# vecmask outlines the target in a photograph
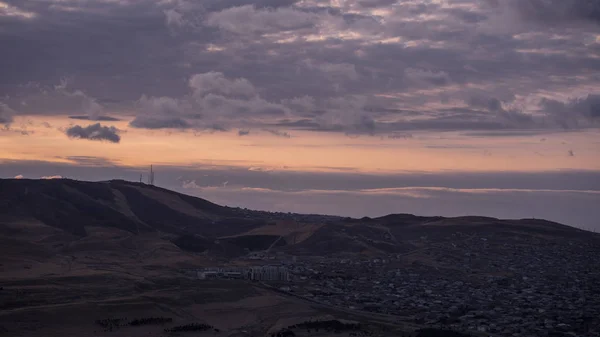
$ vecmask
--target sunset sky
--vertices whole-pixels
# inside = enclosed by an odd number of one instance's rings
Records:
[[[0,178],[64,177],[87,180],[146,179],[150,164],[154,165],[157,185],[227,205],[278,211],[363,216],[403,213],[452,216],[485,215],[506,218],[542,218],[600,231],[600,2],[588,0],[96,0],[0,0]]]

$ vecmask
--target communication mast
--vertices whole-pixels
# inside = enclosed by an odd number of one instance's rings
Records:
[[[150,185],[154,185],[154,174],[153,167],[151,164],[150,171],[148,178],[148,184]]]

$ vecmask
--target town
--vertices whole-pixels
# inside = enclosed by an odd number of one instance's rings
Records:
[[[490,238],[481,237],[470,240],[468,246],[460,247],[453,243],[440,244],[433,250],[429,250],[424,261],[415,260],[404,254],[381,256],[372,258],[314,257],[289,256],[281,253],[268,255],[251,255],[246,259],[270,261],[268,266],[215,267],[196,270],[193,276],[199,279],[242,279],[266,282],[291,295],[332,307],[392,315],[402,322],[445,327],[459,331],[488,333],[497,336],[597,336],[600,332],[598,321],[600,314],[600,272],[591,262],[599,255],[598,246],[578,246],[571,242],[529,245],[503,243],[499,245]]]

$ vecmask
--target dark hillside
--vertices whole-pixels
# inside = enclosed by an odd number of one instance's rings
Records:
[[[48,180],[0,179],[0,221],[10,219],[19,221],[36,220],[46,225],[80,237],[87,237],[91,231],[104,236],[96,229],[111,228],[135,235],[154,233],[164,238],[168,244],[193,252],[210,252],[231,256],[257,251],[280,250],[299,255],[364,254],[404,254],[434,243],[456,242],[471,244],[473,238],[480,237],[490,244],[501,244],[505,239],[517,242],[535,242],[549,238],[588,238],[591,233],[549,221],[532,219],[508,220],[474,216],[450,218],[417,216],[409,214],[393,214],[377,218],[337,218],[315,215],[308,217],[295,214],[260,212],[220,206],[203,199],[140,183],[120,180],[101,182],[88,182],[64,179]],[[65,244],[59,235],[44,239],[57,247]],[[15,231],[15,227],[5,227],[4,232]],[[85,243],[90,250],[95,244]],[[85,247],[81,243],[71,247]],[[433,254],[431,245],[427,254]]]
[[[146,196],[137,189],[126,185],[117,184],[115,188],[124,194],[130,209],[140,220],[152,228],[169,233],[174,233],[176,234],[184,232],[187,227],[192,227],[198,223],[200,219],[177,211],[156,200]]]
[[[39,181],[27,180],[20,181],[16,180],[0,180],[0,212],[3,216],[22,217],[30,217],[38,220],[50,226],[55,227],[76,235],[83,236],[87,234],[84,226],[105,226],[114,227],[132,232],[137,232],[139,223],[105,204],[105,202],[112,201],[109,196],[112,192],[108,184],[96,183],[83,183],[79,184],[68,180],[43,180]]]
[[[93,182],[86,182],[64,179],[44,180],[9,179],[0,181],[0,216],[15,218],[33,218],[53,227],[81,236],[86,236],[85,226],[113,227],[133,233],[148,231],[158,231],[175,234],[193,233],[212,236],[231,235],[265,224],[262,220],[237,218],[236,210],[217,205],[205,200],[188,196],[164,189],[143,184],[123,181]],[[117,200],[116,193],[122,194],[126,200]],[[161,200],[154,198],[153,195],[159,195]],[[189,210],[184,213],[181,209]]]

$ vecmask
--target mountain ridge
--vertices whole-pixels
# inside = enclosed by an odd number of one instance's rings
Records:
[[[155,186],[122,180],[92,182],[67,179],[38,180],[26,179],[0,179],[0,223],[23,222],[37,222],[57,230],[55,237],[73,236],[82,239],[101,231],[123,232],[129,235],[157,235],[185,251],[231,257],[247,254],[251,252],[272,250],[300,254],[324,255],[342,253],[360,253],[379,254],[402,253],[414,248],[416,243],[424,237],[440,240],[459,232],[495,235],[508,238],[512,236],[548,236],[556,239],[592,236],[597,235],[572,227],[545,220],[533,219],[508,220],[477,216],[453,217],[431,217],[408,214],[391,214],[380,217],[359,219],[336,216],[258,211],[222,206],[206,200]],[[13,226],[11,230],[19,230]]]

